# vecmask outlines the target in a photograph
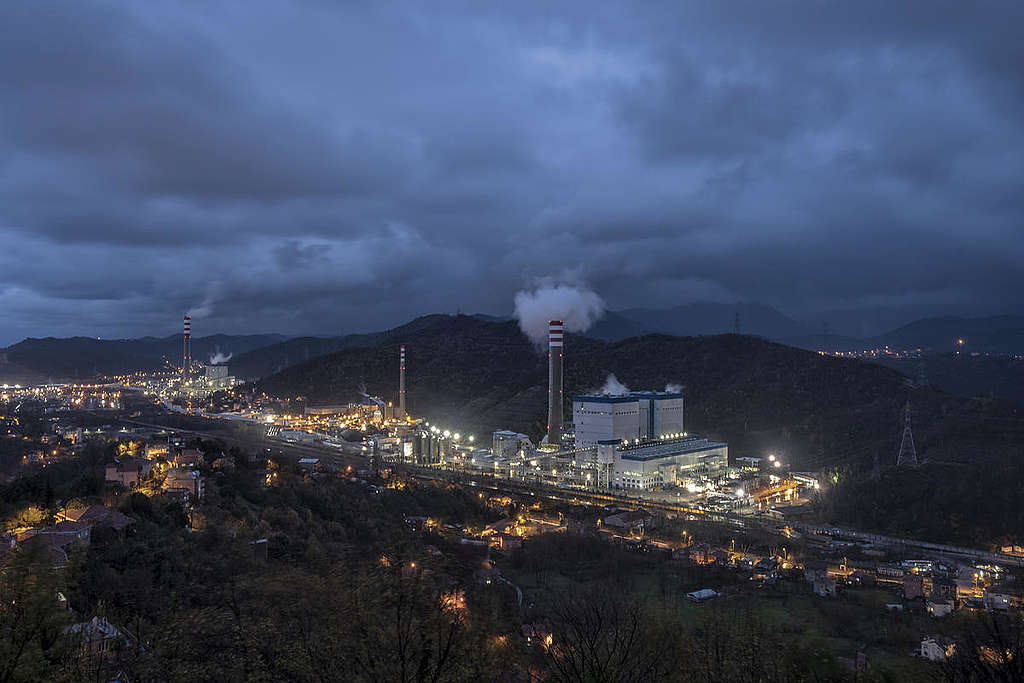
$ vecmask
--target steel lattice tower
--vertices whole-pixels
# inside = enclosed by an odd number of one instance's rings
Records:
[[[917,467],[919,464],[911,428],[911,419],[910,404],[908,400],[905,409],[905,417],[903,434],[899,452],[896,463],[897,467]]]

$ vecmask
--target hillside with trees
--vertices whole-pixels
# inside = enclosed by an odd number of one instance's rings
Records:
[[[921,533],[929,538],[992,545],[997,539],[1024,534],[1024,521],[1015,515],[980,516],[951,486],[954,481],[978,481],[969,475],[1018,459],[1024,448],[1024,407],[997,399],[956,397],[933,388],[916,388],[908,377],[877,364],[827,356],[741,335],[687,338],[651,335],[611,343],[571,334],[566,345],[565,377],[566,419],[571,416],[571,395],[598,390],[610,373],[633,390],[662,390],[668,383],[686,385],[685,422],[689,431],[730,443],[730,457],[777,455],[793,469],[817,471],[840,487],[867,481],[876,458],[886,477],[895,462],[902,430],[904,405],[910,400],[917,450],[927,470],[940,462],[956,469],[954,475],[934,477],[936,485],[907,505],[894,485],[894,495],[874,502],[879,519],[869,519],[843,504],[821,506],[821,516],[830,521],[862,524],[878,530]],[[513,322],[493,322],[464,316],[436,318],[432,325],[380,346],[347,349],[284,370],[257,383],[259,389],[275,396],[304,397],[309,404],[357,400],[359,385],[389,400],[396,394],[398,343],[407,343],[409,404],[412,413],[464,433],[488,434],[493,429],[512,428],[538,438],[544,429],[547,378],[546,355],[534,347]],[[912,515],[940,505],[962,509],[960,526],[880,523],[900,517],[884,511],[904,507]],[[999,479],[993,485],[1007,487],[1020,479]]]

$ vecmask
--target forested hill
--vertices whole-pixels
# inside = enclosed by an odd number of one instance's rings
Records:
[[[254,379],[272,374],[298,363],[304,362],[343,349],[357,347],[372,347],[405,339],[421,330],[430,328],[438,322],[448,317],[443,315],[429,315],[420,317],[393,329],[377,332],[330,337],[298,337],[255,349],[232,358],[230,365],[232,374],[241,379]]]
[[[1019,406],[1001,401],[960,399],[938,391],[913,389],[909,379],[893,370],[869,363],[830,357],[740,335],[687,338],[652,335],[611,342],[572,335],[567,339],[565,367],[566,418],[570,415],[572,395],[598,389],[610,373],[633,390],[662,389],[669,383],[686,385],[686,423],[688,430],[728,441],[731,456],[779,454],[800,469],[818,469],[830,466],[867,467],[877,454],[884,465],[895,458],[902,426],[902,409],[907,400],[912,402],[915,434],[922,457],[943,461],[970,461],[1019,453],[1024,440],[1024,416]],[[461,431],[486,434],[495,429],[512,428],[538,437],[544,426],[547,395],[546,355],[533,347],[514,322],[493,322],[467,316],[434,316],[419,329],[379,345],[346,349],[294,366],[262,380],[258,386],[274,396],[305,396],[311,404],[356,400],[360,383],[372,393],[392,400],[397,394],[398,344],[407,343],[409,408],[413,413]]]
[[[160,369],[166,360],[181,365],[183,345],[182,334],[162,338],[146,337],[134,339],[99,339],[88,337],[54,338],[29,338],[0,351],[0,381],[26,383],[92,379],[98,376]],[[282,341],[284,336],[269,334],[247,335],[217,335],[195,337],[191,340],[192,358],[204,363],[215,354],[238,354]]]

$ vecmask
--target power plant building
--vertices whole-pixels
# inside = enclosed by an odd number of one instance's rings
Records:
[[[573,397],[573,418],[576,448],[588,448],[600,442],[617,440],[633,442],[666,438],[670,435],[683,434],[683,394],[672,392],[636,392],[622,395],[585,395]]]
[[[680,479],[689,478],[714,479],[725,474],[728,468],[728,446],[724,443],[711,441],[695,436],[684,437],[615,447],[614,472],[611,478],[612,484],[615,488],[648,490],[665,485],[675,485]]]
[[[495,431],[492,436],[492,453],[494,457],[509,460],[519,457],[531,457],[536,449],[527,435],[510,431]]]

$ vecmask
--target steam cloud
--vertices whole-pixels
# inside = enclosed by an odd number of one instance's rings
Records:
[[[672,383],[668,383],[665,388],[665,392],[672,393],[683,393],[683,389],[684,389],[683,385]]]
[[[515,296],[514,314],[522,331],[540,348],[547,345],[548,322],[553,319],[562,319],[566,332],[584,332],[601,316],[605,309],[604,301],[599,296],[583,283],[557,282],[551,279],[544,279],[539,281],[533,289],[518,292]]]
[[[217,346],[214,354],[209,355],[209,365],[218,365],[227,363],[234,354],[230,352],[225,355]]]
[[[187,314],[193,318],[203,318],[208,317],[212,314],[215,304],[220,297],[221,285],[220,281],[214,281],[207,290],[206,294],[202,302],[197,306],[190,309]]]
[[[629,388],[618,380],[614,374],[609,374],[606,379],[599,392],[601,394],[613,395],[614,396],[627,394],[630,392]]]

